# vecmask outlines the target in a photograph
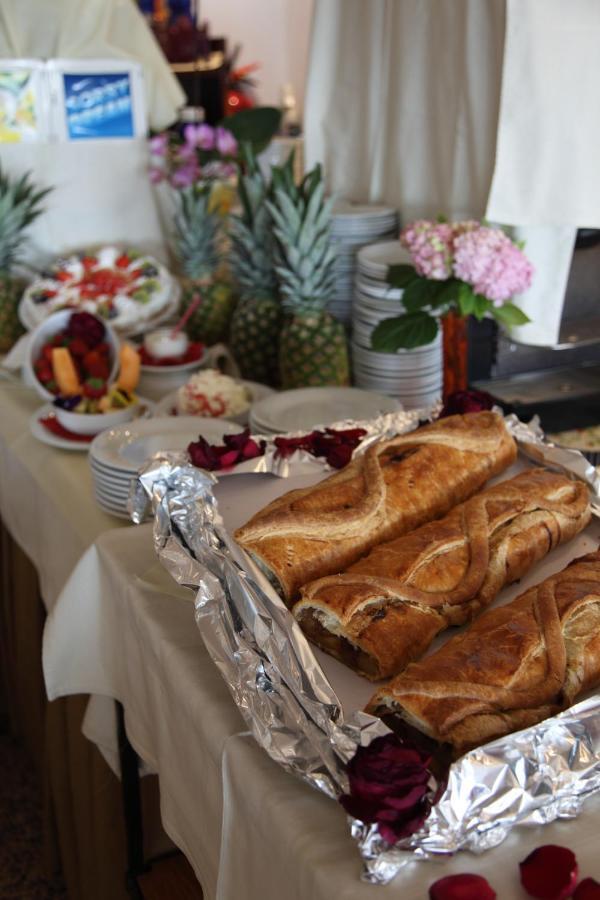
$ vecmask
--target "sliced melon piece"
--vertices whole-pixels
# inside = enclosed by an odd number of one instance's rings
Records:
[[[67,347],[56,347],[52,349],[52,369],[58,388],[59,394],[63,396],[75,396],[82,394],[82,389],[75,364],[70,352]]]
[[[123,343],[120,349],[120,371],[117,383],[118,388],[129,393],[133,393],[137,387],[140,377],[140,370],[141,362],[139,353],[130,343]]]

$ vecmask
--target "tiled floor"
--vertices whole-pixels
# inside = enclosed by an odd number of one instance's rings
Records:
[[[67,896],[61,879],[45,878],[42,850],[42,794],[33,769],[15,741],[4,735],[0,735],[0,900],[66,900]]]

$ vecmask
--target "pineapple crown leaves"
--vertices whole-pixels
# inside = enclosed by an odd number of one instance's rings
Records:
[[[245,171],[241,172],[238,181],[238,190],[242,207],[242,214],[231,216],[229,228],[231,243],[230,261],[233,273],[241,288],[243,295],[249,298],[273,296],[277,293],[277,279],[274,266],[274,242],[271,217],[265,201],[271,191],[259,167],[251,146],[245,145],[242,152]]]
[[[204,188],[192,187],[177,192],[178,209],[175,218],[174,247],[184,273],[188,278],[197,279],[210,276],[217,267],[219,261],[218,242],[222,226],[222,218],[216,210],[211,211],[210,190]]]
[[[11,268],[18,260],[23,241],[22,232],[44,211],[41,202],[51,189],[38,189],[30,180],[30,172],[16,180],[12,179],[0,168],[0,272],[9,272]]]
[[[273,173],[273,198],[266,203],[274,223],[274,233],[278,242],[279,250],[276,271],[279,278],[283,305],[286,311],[299,315],[312,313],[323,310],[335,289],[335,254],[330,242],[330,225],[333,199],[325,200],[321,168],[317,166],[306,175],[300,185],[295,185],[289,168],[283,167]]]

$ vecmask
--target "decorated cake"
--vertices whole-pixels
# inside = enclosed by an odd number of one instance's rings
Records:
[[[176,289],[175,281],[166,268],[155,259],[134,250],[125,250],[115,247],[104,247],[94,252],[75,254],[67,258],[59,258],[48,272],[28,286],[22,300],[22,316],[25,322],[33,327],[45,319],[50,313],[63,308],[72,308],[94,313],[109,321],[114,328],[120,331],[131,331],[155,320],[159,314],[167,309]]]

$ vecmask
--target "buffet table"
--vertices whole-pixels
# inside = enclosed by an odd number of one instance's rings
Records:
[[[539,828],[514,830],[501,846],[479,857],[464,853],[441,863],[411,863],[388,887],[376,887],[360,882],[361,863],[341,807],[284,772],[254,743],[196,629],[191,594],[171,581],[154,557],[150,524],[135,528],[101,513],[95,504],[85,455],[55,450],[38,443],[29,434],[28,416],[40,403],[26,388],[1,383],[2,424],[0,438],[0,512],[6,525],[39,572],[42,596],[49,610],[44,643],[44,670],[49,699],[85,694],[118,699],[123,703],[128,737],[145,764],[158,773],[162,822],[167,832],[192,863],[207,898],[257,897],[298,899],[331,897],[360,898],[383,896],[423,899],[431,882],[451,872],[477,872],[488,877],[500,897],[525,897],[518,883],[518,863],[532,848],[549,842],[569,846],[576,852],[582,875],[598,875],[596,851],[600,811],[598,796],[588,801],[580,818]],[[116,761],[114,723],[102,700],[94,699],[85,722],[86,731],[113,767]],[[248,475],[229,478],[226,493],[233,502],[236,479],[254,479],[267,503],[269,490],[264,476]],[[79,796],[78,803],[91,805],[91,795]]]

